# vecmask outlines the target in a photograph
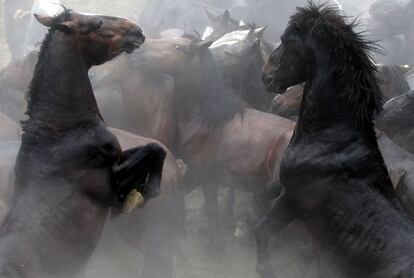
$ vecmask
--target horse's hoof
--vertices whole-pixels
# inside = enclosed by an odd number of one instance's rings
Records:
[[[128,194],[123,204],[123,208],[122,209],[124,213],[128,214],[133,212],[136,208],[140,208],[144,206],[145,200],[144,202],[144,198],[141,193],[134,189]]]
[[[234,232],[234,236],[241,239],[246,238],[251,234],[251,231],[248,226],[247,223],[240,221],[237,224],[237,226]]]
[[[272,267],[270,265],[266,264],[264,265],[258,265],[256,268],[256,269],[259,274],[261,278],[275,278]]]

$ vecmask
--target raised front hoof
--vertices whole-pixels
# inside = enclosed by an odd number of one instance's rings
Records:
[[[161,193],[159,186],[155,186],[147,184],[145,184],[138,188],[138,191],[141,192],[141,193],[145,199],[146,200],[152,199],[158,197]]]
[[[260,277],[263,278],[276,278],[276,276],[274,274],[272,267],[268,264],[259,264],[258,266],[257,264],[256,270]]]

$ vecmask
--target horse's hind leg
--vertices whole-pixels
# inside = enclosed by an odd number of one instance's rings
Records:
[[[262,278],[273,278],[274,276],[270,261],[270,257],[268,247],[268,243],[271,232],[276,232],[282,230],[296,218],[290,206],[285,193],[282,193],[281,195],[265,217],[260,220],[254,230],[254,235],[256,240],[257,256],[257,271]]]

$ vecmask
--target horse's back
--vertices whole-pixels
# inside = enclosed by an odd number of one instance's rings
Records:
[[[240,177],[242,185],[243,181],[249,181],[253,183],[260,182],[265,182],[274,179],[279,179],[279,166],[284,152],[290,141],[294,127],[294,122],[278,116],[252,109],[246,109],[245,113],[235,118],[225,126],[220,134],[217,147],[217,159],[225,166],[224,169],[230,173],[232,177]],[[260,178],[260,181],[256,180],[250,180],[249,177]],[[210,155],[207,151],[205,155]]]

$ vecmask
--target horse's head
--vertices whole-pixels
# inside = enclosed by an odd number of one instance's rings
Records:
[[[261,38],[262,34],[266,27],[262,27],[260,28],[254,28],[243,30],[239,30],[228,33],[214,42],[210,48],[215,58],[219,63],[228,64],[232,64],[239,67],[247,67],[251,68],[253,64],[253,70],[257,69],[257,64],[260,64],[260,69],[264,63],[263,53],[262,55]]]
[[[263,84],[261,76],[261,69],[264,65],[265,59],[263,56],[263,48],[261,34],[265,27],[246,30],[240,30],[229,33],[214,42],[210,49],[221,72],[225,86],[241,96],[243,100],[253,107],[259,109],[264,109],[262,104],[268,107],[272,97],[266,91]],[[261,91],[264,98],[258,97]]]
[[[140,27],[135,23],[129,19],[114,17],[98,15],[81,14],[67,10],[55,17],[49,16],[35,15],[38,21],[42,24],[56,31],[73,45],[78,50],[89,66],[101,64],[117,56],[123,52],[130,53],[141,46],[144,42],[145,38]]]
[[[271,55],[263,68],[263,81],[268,90],[272,92],[281,94],[285,92],[287,88],[304,82],[306,77],[307,59],[306,50],[303,32],[298,24],[291,22],[281,37],[281,43]]]
[[[230,12],[227,10],[224,11],[224,13],[216,16],[211,13],[205,8],[205,11],[207,16],[209,20],[209,24],[215,29],[213,30],[220,30],[225,33],[233,31],[238,29],[241,23],[231,17]]]
[[[207,42],[201,41],[197,42],[188,38],[175,38],[173,39],[161,39],[147,40],[145,44],[140,51],[133,55],[136,65],[147,67],[162,73],[174,76],[181,76],[190,74],[192,72],[195,77],[196,75],[195,70],[201,67],[192,65],[201,65],[201,59],[200,54],[210,46],[212,42]]]

